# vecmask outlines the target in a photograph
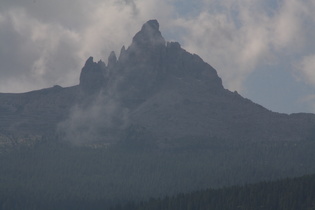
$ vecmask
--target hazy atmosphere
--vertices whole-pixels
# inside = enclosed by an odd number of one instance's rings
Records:
[[[287,113],[298,112],[315,112],[315,4],[314,0],[261,0],[257,1],[239,0],[234,1],[226,0],[198,0],[194,1],[180,0],[92,0],[88,1],[76,0],[51,1],[47,0],[2,0],[0,10],[0,92],[24,92],[55,85],[68,86],[79,84],[79,72],[90,55],[96,60],[106,61],[112,49],[118,54],[123,45],[129,46],[133,35],[140,29],[142,24],[150,19],[157,19],[160,24],[160,30],[166,40],[177,41],[188,51],[199,55],[217,70],[225,88],[236,90],[242,95],[274,111]]]

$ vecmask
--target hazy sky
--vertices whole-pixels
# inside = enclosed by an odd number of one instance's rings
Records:
[[[129,46],[133,36],[141,27],[143,23],[150,19],[157,19],[160,24],[160,29],[165,39],[171,41],[178,41],[188,51],[199,55],[216,69],[223,80],[224,86],[232,91],[237,90],[241,95],[274,111],[287,113],[298,112],[315,112],[315,0],[309,0],[185,0],[28,0],[0,0],[0,92],[23,92],[55,85],[68,86],[78,84],[80,71],[89,56],[93,56],[96,61],[100,59],[106,62],[109,54],[113,49],[118,55],[122,45]]]

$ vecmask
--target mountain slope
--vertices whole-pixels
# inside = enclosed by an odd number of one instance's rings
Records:
[[[132,131],[137,134],[138,138],[151,138],[156,140],[157,145],[169,145],[171,140],[181,138],[196,136],[204,138],[212,138],[254,141],[299,141],[314,138],[315,118],[313,114],[300,114],[288,115],[271,112],[234,92],[224,89],[215,69],[203,61],[199,56],[189,53],[180,47],[179,43],[173,42],[166,42],[159,31],[159,23],[155,20],[151,20],[144,24],[142,28],[134,37],[132,43],[126,50],[123,46],[118,59],[113,51],[109,57],[107,66],[102,60],[97,63],[90,56],[81,72],[80,85],[67,88],[56,87],[20,94],[0,94],[0,113],[2,120],[0,124],[0,134],[2,142],[20,142],[28,136],[45,136],[59,131],[70,138],[69,133],[84,132],[79,127],[85,126],[85,130],[93,130],[92,138],[102,141],[111,143],[123,140],[131,129],[138,128]],[[89,117],[83,117],[77,118],[77,114],[86,115],[91,110],[95,111],[93,120]],[[101,130],[113,133],[106,136]],[[118,132],[126,134],[116,136]],[[91,124],[91,120],[97,123]],[[76,125],[79,119],[80,124]]]

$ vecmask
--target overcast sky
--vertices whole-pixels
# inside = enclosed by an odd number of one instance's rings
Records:
[[[93,56],[95,61],[101,59],[106,62],[109,54],[113,49],[118,55],[122,45],[129,46],[134,35],[141,27],[143,23],[150,19],[155,19],[159,21],[162,34],[166,40],[180,42],[183,48],[192,53],[196,53],[215,68],[222,79],[224,86],[232,91],[237,90],[241,95],[274,111],[287,113],[298,112],[315,112],[315,0],[212,0],[54,0],[0,0],[0,92],[24,92],[55,85],[68,86],[78,84],[80,71],[89,56]]]

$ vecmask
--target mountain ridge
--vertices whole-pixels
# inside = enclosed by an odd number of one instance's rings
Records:
[[[85,131],[100,141],[115,143],[124,139],[131,128],[143,128],[142,134],[137,134],[138,138],[142,139],[150,137],[156,140],[157,146],[172,144],[172,139],[177,139],[195,136],[204,138],[241,139],[245,141],[279,141],[284,140],[299,141],[311,138],[315,136],[313,131],[315,127],[315,114],[298,114],[290,115],[275,113],[243,97],[236,92],[232,92],[224,88],[221,79],[214,68],[205,62],[197,54],[192,54],[181,48],[179,42],[166,42],[159,30],[159,23],[155,20],[149,20],[133,38],[131,44],[127,49],[123,46],[117,59],[115,52],[110,52],[107,65],[102,61],[94,62],[93,57],[89,57],[81,71],[79,85],[63,88],[59,86],[20,94],[0,94],[0,113],[4,121],[0,125],[0,139],[20,139],[25,135],[45,136],[56,132],[62,136],[77,132],[81,133]],[[90,117],[88,112],[99,112]],[[121,135],[116,133],[125,133]]]

